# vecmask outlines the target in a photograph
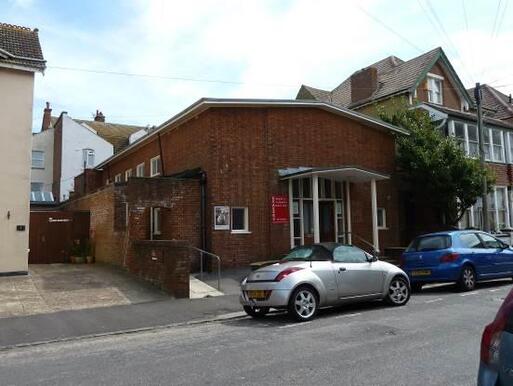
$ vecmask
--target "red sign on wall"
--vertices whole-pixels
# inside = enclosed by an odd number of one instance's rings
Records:
[[[289,222],[289,200],[288,195],[272,195],[271,205],[272,215],[272,224],[285,224]]]

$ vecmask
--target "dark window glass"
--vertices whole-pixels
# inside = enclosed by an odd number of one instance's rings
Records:
[[[425,236],[416,238],[410,245],[407,249],[407,252],[424,251],[430,251],[435,250],[446,249],[451,246],[451,240],[450,236],[446,235],[439,235],[435,236]]]
[[[232,230],[246,230],[245,227],[245,209],[243,208],[233,208],[232,211]]]
[[[339,181],[335,182],[335,192],[336,198],[342,198],[342,189],[341,182],[337,182]]]
[[[320,260],[322,261],[331,260],[331,256],[328,250],[322,247],[318,246],[305,246],[296,248],[290,251],[288,255],[281,260],[294,261],[299,261]]]
[[[324,179],[324,186],[325,198],[333,198],[332,195],[332,181],[328,179]]]
[[[465,248],[480,248],[481,246],[481,241],[477,236],[476,234],[472,233],[470,233],[460,234],[459,239],[460,241]]]
[[[311,182],[310,178],[304,178],[302,179],[303,193],[303,197],[307,198],[311,198]]]
[[[335,262],[348,263],[364,263],[368,261],[366,253],[362,250],[356,247],[350,246],[338,246],[333,252],[333,257]]]
[[[483,233],[479,233],[479,237],[481,238],[484,248],[493,249],[501,248],[503,244],[502,242],[487,234]]]
[[[299,181],[298,179],[294,179],[292,182],[293,197],[296,198],[300,197],[299,196]]]

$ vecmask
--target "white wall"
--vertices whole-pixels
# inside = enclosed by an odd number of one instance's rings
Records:
[[[60,197],[61,201],[65,200],[69,198],[69,193],[74,190],[74,177],[83,173],[83,149],[93,149],[95,152],[95,166],[103,161],[113,155],[113,145],[97,135],[95,131],[76,122],[65,114],[62,114],[62,155],[61,168]]]
[[[0,132],[3,138],[0,142],[0,273],[19,272],[28,272],[29,203],[31,148],[31,135],[34,77],[34,73],[26,71],[11,70],[0,68]],[[24,226],[25,230],[17,230],[17,226]]]
[[[54,140],[54,129],[51,128],[32,135],[32,150],[44,152],[44,169],[36,169],[32,168],[31,173],[31,182],[38,183],[43,183],[43,191],[52,192],[53,176],[53,162]]]

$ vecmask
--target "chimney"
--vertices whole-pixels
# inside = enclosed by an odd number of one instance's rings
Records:
[[[51,114],[52,110],[50,107],[50,103],[48,102],[46,102],[46,107],[44,110],[43,118],[42,121],[42,125],[41,130],[43,131],[49,129],[51,124]]]
[[[352,75],[350,79],[351,85],[351,102],[354,103],[361,101],[370,97],[374,93],[377,88],[377,69],[374,67],[368,67],[357,72]]]
[[[94,118],[94,121],[99,122],[105,122],[105,117],[101,111],[97,110],[96,109],[96,114]]]

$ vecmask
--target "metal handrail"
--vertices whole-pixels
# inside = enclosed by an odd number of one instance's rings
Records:
[[[196,247],[190,247],[190,248],[199,252],[200,252],[200,278],[202,281],[203,277],[203,254],[209,255],[210,256],[216,258],[217,262],[217,269],[218,283],[217,288],[220,292],[221,290],[221,259],[219,256],[207,251],[201,249]]]
[[[350,232],[346,232],[349,234],[351,234],[351,237],[355,237],[360,241],[367,245],[367,246],[371,248],[372,254],[377,254],[377,252],[373,244],[357,234]]]

